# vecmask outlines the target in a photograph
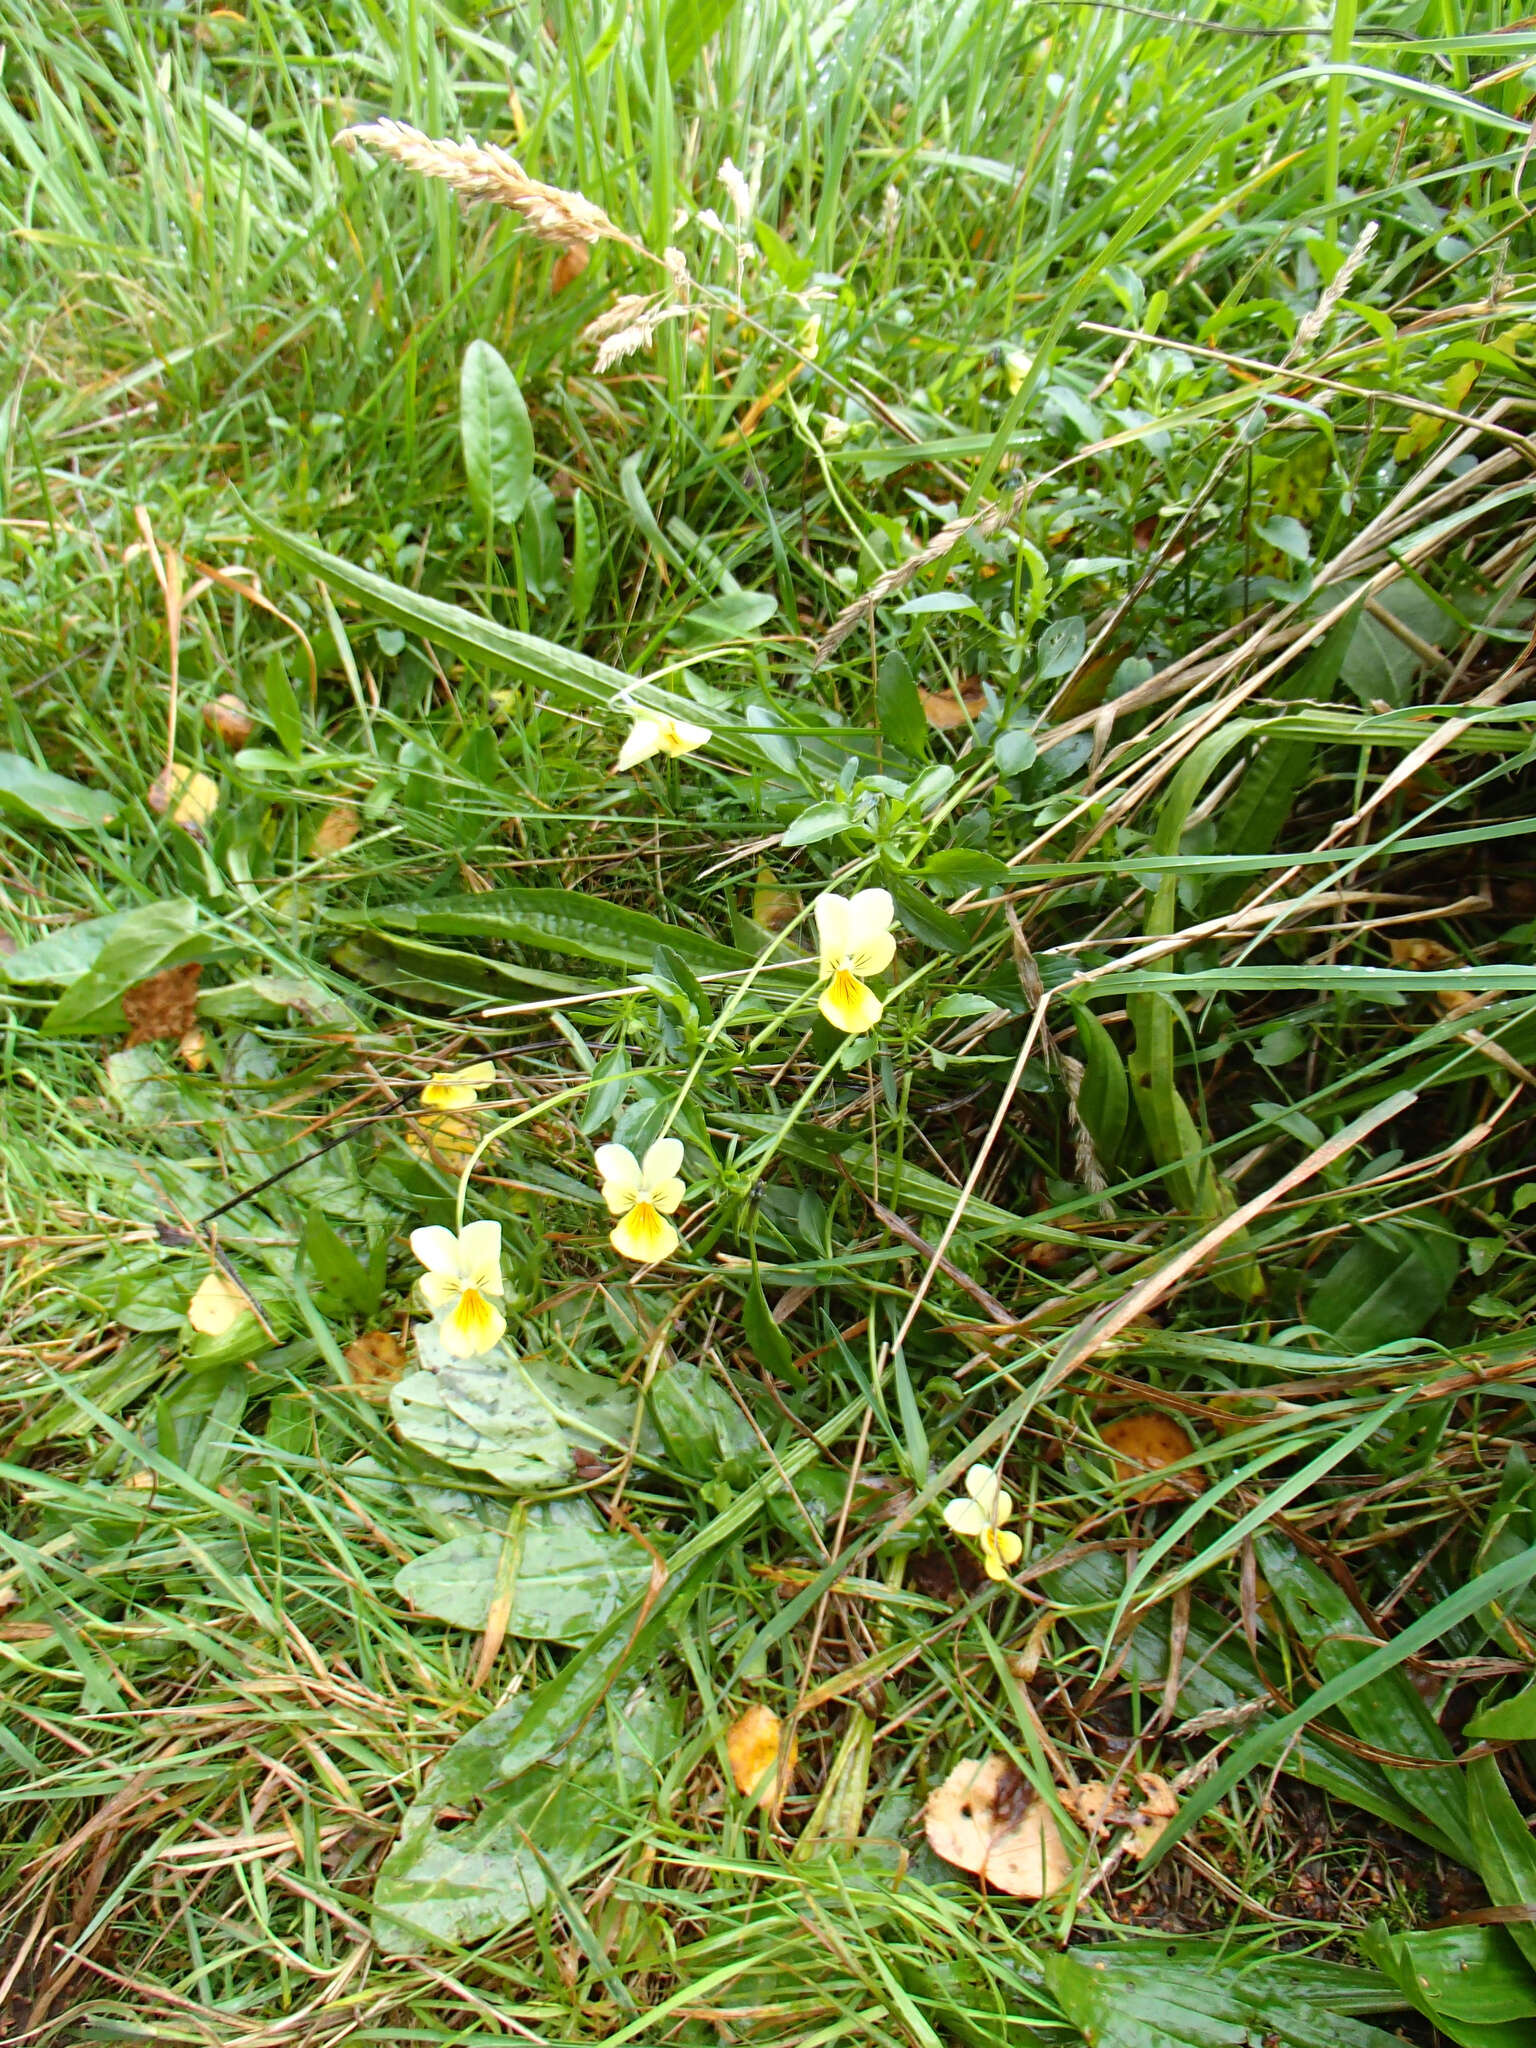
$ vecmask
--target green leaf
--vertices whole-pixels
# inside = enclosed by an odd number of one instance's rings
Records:
[[[728,1391],[708,1369],[679,1360],[654,1378],[649,1397],[651,1411],[669,1457],[684,1474],[701,1481],[722,1478],[733,1487],[744,1484],[761,1464],[764,1454],[754,1431]]]
[[[69,832],[93,832],[109,824],[120,808],[114,798],[37,765],[23,755],[0,750],[0,812]]]
[[[427,1454],[457,1468],[487,1472],[515,1492],[540,1492],[563,1485],[575,1470],[570,1448],[547,1406],[503,1347],[480,1359],[450,1361],[425,1329],[418,1325],[418,1347],[433,1366],[404,1376],[391,1390],[390,1408],[401,1437]]]
[[[574,617],[578,628],[584,627],[592,606],[601,562],[601,545],[595,508],[584,490],[577,488],[572,497],[572,566],[570,596]]]
[[[1509,1698],[1479,1710],[1466,1725],[1465,1734],[1476,1740],[1510,1741],[1536,1741],[1536,1682]]]
[[[603,1527],[585,1500],[557,1500],[532,1506],[527,1513],[516,1558],[507,1628],[512,1637],[576,1644],[588,1641],[631,1601],[642,1597],[650,1581],[651,1562],[643,1547],[628,1535]],[[516,1538],[485,1529],[450,1540],[404,1566],[395,1576],[395,1589],[419,1612],[467,1629],[485,1629],[506,1545]]]
[[[932,855],[922,866],[922,876],[947,892],[958,894],[1015,880],[1014,873],[1000,857],[979,849],[951,848]]]
[[[691,67],[704,47],[724,26],[734,9],[737,0],[669,0],[665,17],[665,41],[668,75],[674,83],[679,82]]]
[[[42,1019],[42,1029],[51,1033],[87,1035],[122,1028],[121,998],[125,991],[160,971],[198,959],[206,959],[219,951],[221,943],[212,931],[200,925],[198,904],[185,898],[148,904],[121,917],[90,967],[73,982]]]
[[[463,362],[460,385],[460,432],[470,496],[482,518],[509,527],[518,520],[528,500],[534,474],[534,441],[527,410],[514,373],[492,344],[477,338],[468,345]]]
[[[382,1290],[381,1278],[364,1265],[349,1245],[334,1230],[318,1207],[310,1206],[300,1242],[302,1256],[319,1289],[343,1309],[366,1315],[377,1307]]]
[[[1490,1898],[1499,1906],[1528,1907],[1536,1902],[1536,1846],[1493,1756],[1483,1756],[1466,1767],[1466,1779],[1470,1826],[1470,1844],[1476,1867]],[[1528,1964],[1536,1970],[1536,1924],[1513,1922],[1508,1931]]]
[[[993,747],[993,757],[998,773],[1005,778],[1022,774],[1033,765],[1037,757],[1037,743],[1033,731],[1017,728],[1010,728],[998,734]]]
[[[1532,2030],[1524,2023],[1536,2016],[1536,1981],[1510,1936],[1501,1928],[1470,1926],[1395,1933],[1378,1920],[1358,1939],[1362,1954],[1402,1991],[1406,1999],[1462,2048],[1526,2048]]]
[[[770,268],[780,283],[790,292],[800,292],[810,280],[815,267],[811,260],[802,256],[761,216],[753,220],[753,234]]]
[[[649,969],[658,946],[666,946],[697,974],[750,966],[752,956],[687,929],[577,890],[508,888],[378,909],[349,921],[372,928],[497,940],[590,959],[632,970]]]
[[[1125,1062],[1107,1028],[1085,1004],[1074,1002],[1070,1005],[1077,1031],[1084,1072],[1077,1099],[1077,1112],[1104,1164],[1113,1162],[1122,1144],[1129,1113],[1129,1080]]]
[[[845,803],[828,801],[814,804],[802,811],[782,833],[780,843],[787,847],[814,844],[848,829],[854,822],[852,809]]]
[[[1070,673],[1081,662],[1086,646],[1086,621],[1080,616],[1072,616],[1048,625],[1041,634],[1037,649],[1037,672],[1040,679],[1046,680]]]
[[[702,649],[753,636],[771,619],[778,608],[777,599],[767,592],[731,591],[705,601],[673,620],[668,628],[668,637],[691,647]]]
[[[1045,1982],[1067,2017],[1093,2048],[1253,2048],[1258,2039],[1275,2048],[1391,2048],[1393,2037],[1368,2024],[1327,2009],[1258,1974],[1250,1985],[1241,1967],[1183,1966],[1100,1957],[1090,1949],[1045,1956]]]
[[[398,1843],[380,1870],[374,1896],[377,1940],[387,1953],[411,1954],[436,1945],[457,1947],[517,1927],[542,1909],[549,1894],[548,1871],[572,1883],[616,1843],[628,1815],[653,1786],[678,1736],[679,1703],[654,1691],[640,1690],[609,1697],[581,1728],[574,1753],[535,1762],[502,1785],[480,1783],[481,1804],[472,1817],[438,1825],[444,1793],[432,1793],[438,1772],[428,1782],[429,1795],[408,1810]],[[519,1722],[536,1723],[547,1687],[508,1703],[519,1714],[489,1717],[502,1743],[514,1738]]]
[[[274,649],[268,658],[263,671],[263,691],[268,717],[284,753],[293,760],[299,760],[303,753],[302,714],[298,698],[288,677],[281,653]]]
[[[929,733],[920,695],[905,656],[893,650],[879,664],[876,688],[876,715],[881,734],[890,745],[913,757],[923,757],[929,750]]]
[[[8,957],[0,953],[0,977],[20,984],[74,981],[95,963],[107,942],[134,912],[121,910],[62,927]]]
[[[748,1292],[743,1305],[743,1332],[755,1360],[765,1371],[782,1379],[794,1378],[794,1349],[780,1326],[774,1319],[764,1294],[759,1274],[754,1265]]]
[[[1442,1309],[1460,1269],[1461,1251],[1455,1239],[1445,1231],[1389,1222],[1365,1226],[1322,1276],[1310,1295],[1308,1319],[1331,1334],[1342,1349],[1356,1355],[1419,1334]]]
[[[892,896],[897,916],[908,931],[932,949],[947,953],[961,953],[970,943],[972,934],[968,923],[930,900],[902,876],[886,870],[883,878]]]

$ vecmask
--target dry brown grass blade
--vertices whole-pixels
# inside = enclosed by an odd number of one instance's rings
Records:
[[[509,152],[495,144],[432,138],[404,122],[384,119],[347,128],[336,137],[337,145],[353,151],[359,144],[395,161],[416,174],[448,183],[465,201],[485,201],[511,209],[535,238],[561,248],[612,240],[643,256],[650,252],[614,223],[604,210],[578,192],[546,184],[530,176]]]

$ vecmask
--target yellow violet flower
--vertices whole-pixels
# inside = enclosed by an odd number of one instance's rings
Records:
[[[678,1173],[683,1161],[683,1144],[674,1138],[661,1138],[650,1146],[641,1162],[626,1147],[612,1143],[596,1148],[595,1161],[608,1211],[618,1219],[609,1241],[622,1256],[647,1265],[670,1257],[680,1241],[676,1228],[667,1220],[680,1206],[686,1188]]]
[[[449,1110],[461,1109],[476,1103],[480,1090],[494,1084],[496,1072],[493,1062],[484,1059],[454,1073],[433,1075],[422,1089],[420,1099],[422,1106]]]
[[[660,753],[673,758],[679,758],[704,746],[712,736],[710,730],[683,720],[657,716],[638,716],[621,748],[613,773],[621,773]]]
[[[493,1221],[480,1221],[468,1225],[457,1235],[442,1226],[417,1228],[410,1236],[411,1249],[426,1270],[420,1283],[421,1295],[434,1314],[447,1309],[439,1331],[444,1350],[456,1358],[471,1358],[490,1351],[506,1331],[506,1320],[487,1297],[504,1295],[500,1266],[501,1226]]]
[[[896,946],[890,930],[894,909],[891,893],[881,887],[858,892],[849,899],[828,891],[816,900],[814,907],[820,945],[820,977],[827,983],[817,1002],[823,1016],[838,1029],[852,1036],[862,1034],[878,1023],[883,1013],[883,1002],[867,987],[864,978],[881,972],[892,963]]]
[[[1009,1568],[1020,1560],[1023,1547],[1019,1535],[1001,1526],[1013,1516],[1013,1501],[992,1469],[984,1464],[975,1464],[965,1474],[966,1499],[951,1500],[944,1509],[944,1520],[953,1531],[978,1541],[985,1573],[992,1581],[1006,1581]]]

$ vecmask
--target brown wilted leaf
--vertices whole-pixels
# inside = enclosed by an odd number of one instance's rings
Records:
[[[552,266],[550,290],[552,296],[559,296],[587,269],[590,259],[590,251],[584,243],[574,243],[562,249]]]
[[[225,692],[203,707],[203,718],[206,725],[223,743],[234,746],[244,746],[255,732],[255,721],[242,699],[233,693]]]
[[[985,707],[985,699],[980,679],[966,678],[961,681],[958,694],[953,690],[934,692],[920,689],[918,694],[927,723],[936,730],[949,730],[975,722]]]
[[[1101,1440],[1116,1454],[1116,1477],[1123,1485],[1137,1479],[1140,1474],[1178,1463],[1192,1454],[1196,1446],[1183,1426],[1168,1415],[1146,1412],[1120,1417],[1100,1428]],[[1150,1478],[1130,1487],[1131,1499],[1151,1503],[1185,1498],[1189,1492],[1205,1490],[1205,1475],[1193,1470],[1180,1476],[1181,1483]]]
[[[995,1754],[983,1760],[959,1763],[929,1798],[924,1817],[926,1836],[935,1853],[946,1861],[981,1878],[988,1888],[1024,1898],[1041,1899],[1061,1889],[1070,1876],[1072,1862],[1051,1809],[1007,1757]]]
[[[798,1744],[792,1736],[780,1766],[782,1722],[768,1707],[758,1704],[751,1706],[732,1724],[726,1735],[726,1752],[737,1789],[745,1795],[754,1795],[759,1807],[777,1809],[792,1782],[798,1753]]]
[[[803,899],[799,891],[781,883],[771,867],[765,864],[759,866],[754,885],[751,914],[753,921],[763,929],[773,933],[781,932],[803,909]]]
[[[1113,1787],[1098,1780],[1060,1792],[1062,1806],[1093,1836],[1122,1826],[1131,1830],[1125,1851],[1138,1862],[1148,1855],[1180,1808],[1177,1796],[1164,1778],[1154,1773],[1136,1773],[1133,1781],[1141,1796],[1133,1802],[1129,1786]]]
[[[352,804],[342,803],[331,807],[322,818],[311,840],[309,849],[311,857],[323,857],[342,851],[356,838],[361,826],[360,814]]]
[[[382,1330],[363,1334],[346,1347],[343,1353],[349,1367],[355,1389],[369,1395],[392,1386],[405,1373],[407,1354],[399,1339],[390,1331]]]
[[[1393,965],[1415,971],[1427,970],[1451,965],[1457,962],[1458,956],[1453,949],[1436,940],[1422,937],[1394,937],[1389,940],[1389,955]]]
[[[159,1040],[182,1040],[193,1030],[196,1020],[196,1004],[202,964],[195,962],[167,969],[126,990],[121,1001],[130,1028],[124,1049]]]

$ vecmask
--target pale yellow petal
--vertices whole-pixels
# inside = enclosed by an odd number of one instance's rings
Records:
[[[637,1202],[622,1218],[610,1235],[610,1242],[621,1255],[642,1264],[652,1264],[669,1257],[680,1242],[677,1230],[647,1202]]]
[[[642,1193],[654,1189],[658,1184],[673,1180],[679,1173],[683,1162],[684,1148],[680,1141],[672,1137],[664,1137],[657,1140],[648,1148],[640,1167]]]
[[[680,1178],[672,1178],[651,1185],[648,1191],[649,1202],[661,1215],[670,1215],[676,1212],[684,1197],[686,1183]]]
[[[465,1226],[458,1238],[458,1269],[462,1284],[486,1294],[499,1295],[504,1291],[500,1267],[501,1245],[501,1226],[498,1222],[482,1220]]]
[[[422,1275],[418,1283],[418,1289],[422,1299],[434,1313],[450,1306],[456,1302],[464,1289],[456,1276],[437,1272],[427,1272]]]
[[[663,749],[663,731],[659,721],[649,718],[637,718],[622,745],[613,773],[625,772],[653,756]]]
[[[186,1311],[188,1321],[193,1329],[204,1335],[223,1336],[250,1307],[240,1290],[222,1270],[215,1268],[208,1273],[195,1292]]]
[[[642,1181],[642,1171],[632,1152],[621,1144],[609,1143],[595,1149],[594,1162],[610,1212],[616,1216],[624,1214],[639,1198]]]
[[[710,730],[684,720],[668,719],[660,722],[660,750],[673,758],[679,758],[704,746],[712,736]]]
[[[958,1534],[972,1538],[980,1538],[990,1525],[985,1513],[974,1501],[954,1499],[948,1502],[943,1510],[945,1523]]]
[[[827,892],[816,898],[813,908],[818,933],[821,972],[824,977],[834,974],[842,964],[847,953],[849,922],[849,901],[834,892]]]
[[[818,1006],[823,1016],[836,1028],[851,1036],[860,1035],[872,1029],[883,1015],[883,1005],[878,997],[847,969],[838,969],[820,993]]]
[[[984,1570],[990,1579],[1000,1582],[1006,1579],[1009,1565],[1017,1562],[1022,1553],[1022,1541],[1013,1531],[989,1529],[981,1535],[980,1544]]]
[[[459,1271],[458,1238],[442,1225],[416,1228],[410,1235],[410,1243],[413,1254],[429,1273],[445,1275],[457,1282]]]
[[[481,1355],[493,1348],[505,1332],[506,1320],[478,1289],[471,1287],[464,1290],[455,1306],[442,1322],[440,1335],[444,1350],[452,1357],[466,1358]]]

